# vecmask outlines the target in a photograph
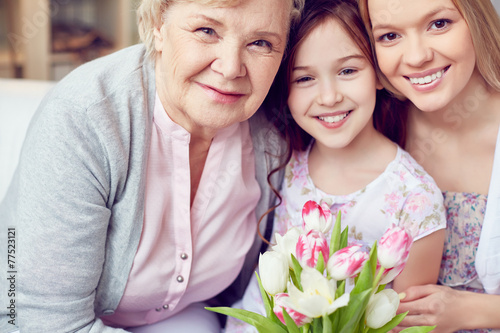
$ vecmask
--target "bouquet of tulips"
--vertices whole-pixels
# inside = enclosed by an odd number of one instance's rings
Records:
[[[283,332],[303,333],[334,332],[372,333],[387,332],[398,325],[407,313],[396,315],[400,297],[394,290],[384,287],[403,271],[412,243],[412,237],[403,229],[394,225],[389,228],[378,242],[374,244],[368,253],[360,244],[348,244],[348,227],[341,231],[340,211],[334,224],[330,208],[321,206],[313,201],[308,201],[303,208],[302,215],[303,221],[302,228],[291,228],[282,236],[276,233],[276,245],[259,257],[259,274],[256,273],[267,316],[241,309],[221,307],[206,309],[237,318],[255,327],[260,333]],[[423,333],[431,331],[434,327],[412,327],[403,331]],[[354,285],[350,291],[346,293],[346,285],[349,280],[354,280]],[[325,234],[331,230],[331,238]]]

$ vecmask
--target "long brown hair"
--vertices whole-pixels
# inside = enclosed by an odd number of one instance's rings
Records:
[[[300,22],[291,28],[289,44],[286,53],[274,82],[264,102],[264,108],[268,120],[272,122],[288,145],[282,164],[270,172],[268,179],[275,173],[285,168],[291,158],[294,151],[302,151],[306,149],[313,138],[299,126],[294,120],[287,105],[290,86],[290,76],[298,49],[313,29],[329,19],[335,19],[356,44],[369,62],[375,67],[374,59],[368,34],[358,11],[356,0],[308,0],[305,5]],[[394,98],[384,89],[377,91],[377,100],[373,117],[374,127],[389,138],[400,145],[404,145],[405,133],[400,132],[406,127],[400,125],[401,119],[406,118],[405,103]],[[261,219],[281,204],[282,199],[278,191],[268,182],[279,199],[278,203],[267,212]]]

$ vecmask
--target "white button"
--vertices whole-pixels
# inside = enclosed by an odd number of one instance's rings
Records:
[[[168,306],[170,305],[166,304],[162,306],[164,310],[166,310],[170,307]]]
[[[181,259],[184,260],[188,259],[188,255],[186,253],[182,253],[180,256]]]
[[[181,283],[185,280],[184,279],[180,274],[177,278],[177,282]]]
[[[156,311],[159,312],[163,309],[160,308],[156,308]]]

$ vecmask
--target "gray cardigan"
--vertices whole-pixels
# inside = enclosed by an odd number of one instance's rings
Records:
[[[64,78],[44,99],[32,120],[22,151],[19,165],[5,199],[0,206],[1,227],[16,226],[18,235],[17,258],[18,267],[17,286],[17,314],[21,332],[101,332],[124,331],[104,326],[99,316],[113,313],[121,299],[139,242],[143,220],[146,163],[151,132],[155,91],[154,63],[146,57],[143,45],[136,45],[83,65]],[[268,171],[277,164],[276,154],[282,150],[282,144],[260,110],[250,120],[256,160],[256,174],[263,193],[256,210],[257,217],[261,216],[275,200],[266,180]],[[243,269],[228,295],[237,297],[243,290],[255,266],[262,241],[257,236]],[[275,186],[280,184],[281,174],[275,178]],[[2,315],[6,314],[6,307],[2,305]],[[260,226],[264,233],[266,222]],[[7,280],[2,277],[2,285]]]

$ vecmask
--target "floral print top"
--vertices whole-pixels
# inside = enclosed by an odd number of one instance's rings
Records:
[[[392,223],[406,227],[416,240],[425,236],[437,230],[445,228],[446,224],[442,193],[437,186],[434,181],[410,155],[399,147],[395,159],[388,165],[383,173],[365,187],[353,193],[346,195],[330,195],[317,188],[309,175],[308,161],[311,146],[308,150],[294,153],[286,169],[281,191],[283,201],[275,211],[274,232],[278,232],[283,235],[291,226],[302,226],[302,209],[305,202],[309,200],[328,203],[335,217],[340,209],[342,216],[342,228],[349,224],[349,236],[351,241],[359,242],[371,247],[375,241],[379,239]],[[265,315],[265,311],[256,278],[253,277],[241,301],[232,306]],[[228,317],[225,333],[253,333],[258,331],[253,327],[232,317]]]
[[[457,289],[483,293],[485,292],[479,280],[475,267],[475,258],[478,245],[487,203],[487,196],[482,194],[466,193],[443,192],[448,227],[445,242],[439,279],[439,283]],[[486,329],[478,329],[470,331],[458,331],[461,332],[472,332],[477,333],[492,332],[492,330]]]
[[[433,180],[413,158],[405,151],[398,147],[397,154],[394,160],[388,165],[383,173],[365,187],[353,193],[345,195],[330,195],[317,188],[310,177],[308,167],[308,158],[310,149],[302,152],[295,152],[286,168],[285,177],[281,192],[283,200],[276,210],[274,231],[283,234],[292,226],[300,226],[302,222],[302,207],[306,201],[326,202],[335,216],[340,209],[342,216],[342,229],[348,224],[350,239],[370,246],[381,237],[388,227],[393,223],[407,228],[416,240],[421,238],[437,230],[445,228],[446,224],[442,193]]]

